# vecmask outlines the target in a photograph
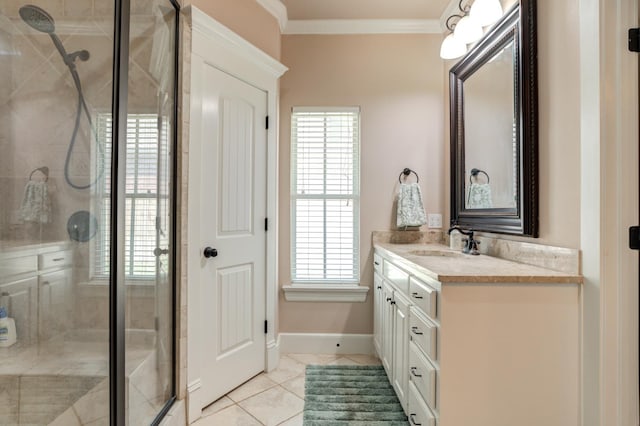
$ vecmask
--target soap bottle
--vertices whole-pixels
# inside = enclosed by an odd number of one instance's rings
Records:
[[[13,318],[9,318],[6,311],[5,307],[0,307],[0,347],[8,347],[16,343],[17,337],[16,333],[15,322]]]

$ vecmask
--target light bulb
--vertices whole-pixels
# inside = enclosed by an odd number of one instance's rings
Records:
[[[449,34],[443,41],[441,46],[440,55],[441,59],[455,59],[462,56],[466,54],[467,50],[465,44],[454,36],[454,34]]]
[[[471,17],[481,26],[488,26],[498,21],[502,17],[503,13],[501,4],[499,0],[475,0],[470,10],[469,15]]]
[[[483,31],[481,26],[474,19],[469,16],[465,16],[457,22],[454,31],[454,36],[459,39],[462,43],[469,44],[474,42],[480,39],[483,35]]]

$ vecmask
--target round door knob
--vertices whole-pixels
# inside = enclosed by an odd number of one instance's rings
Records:
[[[206,247],[204,250],[204,256],[207,258],[217,257],[218,256],[218,252],[217,249],[209,247]]]

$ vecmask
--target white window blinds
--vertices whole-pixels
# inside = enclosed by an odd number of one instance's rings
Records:
[[[125,272],[128,278],[146,278],[155,277],[156,269],[156,260],[153,250],[157,247],[156,222],[158,206],[158,149],[160,137],[167,138],[169,133],[168,120],[159,120],[156,114],[129,114],[127,121],[126,199],[125,234]],[[92,267],[94,277],[105,277],[109,275],[110,217],[111,176],[109,164],[111,160],[112,134],[112,119],[110,114],[99,114],[96,123],[97,133],[105,148],[105,160],[104,175],[100,182],[98,202],[99,231],[96,239]]]
[[[360,128],[358,108],[294,108],[292,114],[291,151],[292,253],[292,282],[297,283],[353,283],[359,281],[359,186]]]

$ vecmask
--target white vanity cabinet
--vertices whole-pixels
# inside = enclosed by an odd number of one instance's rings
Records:
[[[578,426],[580,409],[580,321],[581,277],[484,256],[473,259],[453,256],[422,261],[403,252],[376,246],[375,255],[383,267],[375,272],[375,287],[378,297],[374,303],[374,329],[380,332],[376,349],[411,424],[437,426]],[[465,272],[470,267],[476,274]]]
[[[373,296],[374,310],[374,333],[373,337],[374,341],[374,346],[376,353],[381,353],[381,348],[382,328],[381,330],[383,308],[382,281],[381,260],[378,256],[374,255],[374,292]]]
[[[46,341],[67,331],[69,327],[73,304],[72,277],[72,250],[56,250],[55,251],[39,254],[38,261],[40,274],[38,279],[39,297],[39,305],[38,336],[41,341]]]
[[[380,264],[381,268],[375,271],[374,280],[376,293],[374,293],[374,330],[379,330],[380,334],[377,345],[374,331],[374,344],[384,367],[404,409],[407,407],[408,369],[409,313],[410,303],[406,293],[409,287],[409,274],[380,258]],[[375,294],[379,294],[379,298],[376,300]]]
[[[68,330],[73,306],[72,275],[73,255],[67,243],[48,243],[50,244],[17,246],[4,251],[0,256],[0,305],[6,308],[9,316],[15,319],[18,344],[27,345],[53,338]]]

